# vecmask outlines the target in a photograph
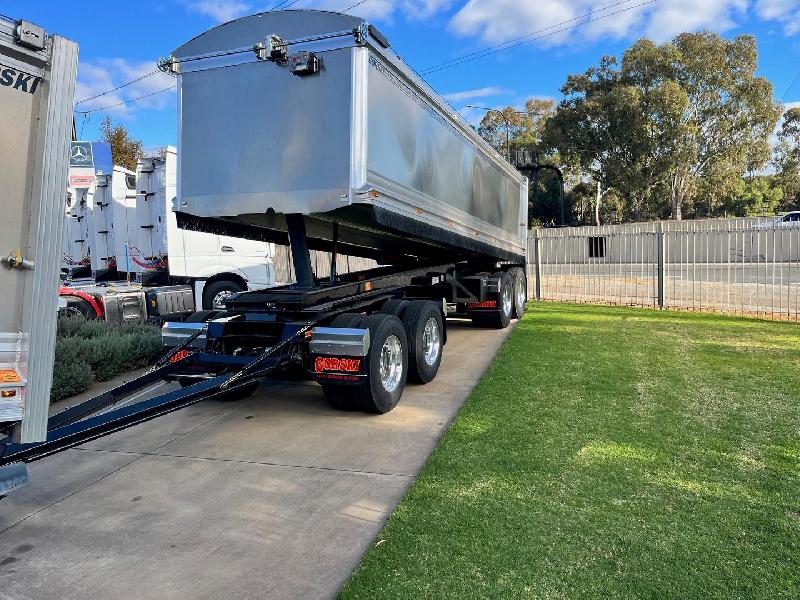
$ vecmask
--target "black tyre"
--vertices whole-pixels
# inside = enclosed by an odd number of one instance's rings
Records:
[[[514,294],[513,311],[513,317],[521,319],[525,313],[527,298],[527,280],[526,275],[523,269],[518,267],[514,267],[508,271],[512,277]]]
[[[79,298],[73,297],[67,299],[67,307],[58,312],[65,316],[81,316],[88,320],[94,320],[99,319],[93,307],[86,300]]]
[[[363,385],[352,388],[357,394],[361,409],[367,412],[382,414],[389,412],[397,405],[403,392],[408,374],[408,347],[406,334],[402,322],[395,316],[378,314],[367,317],[366,324],[370,333],[370,346],[367,358],[368,381]]]
[[[183,322],[190,323],[204,323],[222,315],[220,311],[210,310],[201,310],[193,313],[186,318]]]
[[[409,380],[424,384],[433,380],[437,374],[442,358],[444,337],[444,327],[441,309],[433,301],[411,301],[403,313],[401,319],[407,335],[408,341],[409,368],[408,375]]]
[[[379,312],[380,314],[391,315],[402,319],[402,314],[410,303],[409,301],[402,299],[390,299],[381,308]]]
[[[499,280],[499,290],[497,298],[497,308],[493,310],[489,310],[473,311],[470,315],[474,325],[482,327],[489,327],[498,329],[502,329],[508,326],[511,320],[513,313],[513,279],[509,273],[499,272],[492,275]]]
[[[329,327],[354,328],[361,328],[365,327],[366,316],[355,313],[344,313],[334,318]]]
[[[237,401],[249,397],[257,390],[260,385],[260,381],[255,381],[223,393],[216,398],[226,401]]]
[[[206,285],[203,291],[203,308],[206,310],[225,310],[224,302],[226,297],[236,293],[244,291],[244,287],[237,282],[225,280],[226,281],[217,281]]]
[[[354,391],[354,386],[350,386],[337,384],[322,384],[323,393],[327,402],[332,408],[343,411],[352,411],[359,410],[360,406],[357,395]]]

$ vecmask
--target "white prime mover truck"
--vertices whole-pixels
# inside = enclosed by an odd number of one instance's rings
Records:
[[[174,147],[166,147],[158,156],[139,159],[135,173],[115,165],[108,175],[91,163],[91,156],[97,154],[98,143],[72,142],[72,148],[89,157],[85,166],[72,160],[64,245],[64,263],[76,279],[66,281],[59,292],[67,311],[116,322],[150,318],[174,318],[204,309],[221,308],[223,299],[233,293],[276,285],[273,264],[274,244],[178,228],[173,207],[176,196],[176,153]]]

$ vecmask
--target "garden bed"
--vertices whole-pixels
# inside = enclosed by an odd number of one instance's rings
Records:
[[[103,321],[88,320],[77,316],[60,316],[58,322],[51,401],[58,401],[89,389],[94,381],[106,381],[120,374],[143,367],[153,360],[163,351],[159,326],[147,323],[132,323],[113,325]]]

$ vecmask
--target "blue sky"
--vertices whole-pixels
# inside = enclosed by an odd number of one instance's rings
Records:
[[[633,40],[646,36],[661,42],[682,31],[708,28],[729,37],[744,32],[757,36],[760,54],[760,72],[774,83],[776,98],[788,105],[800,105],[800,0],[657,0],[641,5],[648,0],[403,0],[367,0],[350,11],[375,23],[389,38],[396,52],[419,71],[471,52],[574,19],[593,11],[597,20],[568,31],[549,30],[551,35],[465,64],[429,74],[428,81],[459,110],[469,103],[492,107],[523,104],[530,96],[557,98],[568,73],[580,72],[597,62],[601,54],[620,54]],[[0,12],[13,18],[25,18],[80,43],[79,82],[76,100],[85,99],[152,71],[156,61],[195,35],[231,18],[271,9],[279,0],[152,0],[148,3],[88,0],[77,3],[58,0],[2,0]],[[176,143],[175,92],[161,92],[140,101],[105,110],[107,106],[162,90],[172,84],[172,78],[159,74],[76,107],[95,110],[87,119],[76,114],[77,127],[84,139],[94,139],[104,113],[124,123],[149,148]],[[296,0],[291,8],[318,8],[341,11],[355,4],[357,0]],[[471,123],[480,120],[480,111],[465,109],[462,113]]]

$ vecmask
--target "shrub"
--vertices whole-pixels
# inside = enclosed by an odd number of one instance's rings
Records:
[[[88,389],[92,381],[106,381],[121,373],[145,366],[162,352],[160,330],[157,326],[147,323],[132,323],[114,325],[101,321],[87,321],[80,316],[59,317],[58,324],[53,386],[50,399],[56,401]]]
[[[92,385],[93,377],[91,366],[81,357],[79,347],[74,338],[56,340],[52,388],[51,389],[51,401],[57,401],[75,395],[88,389]]]
[[[57,323],[57,331],[56,335],[57,339],[60,339],[76,335],[77,331],[86,323],[86,318],[76,315],[74,316],[59,316]]]

